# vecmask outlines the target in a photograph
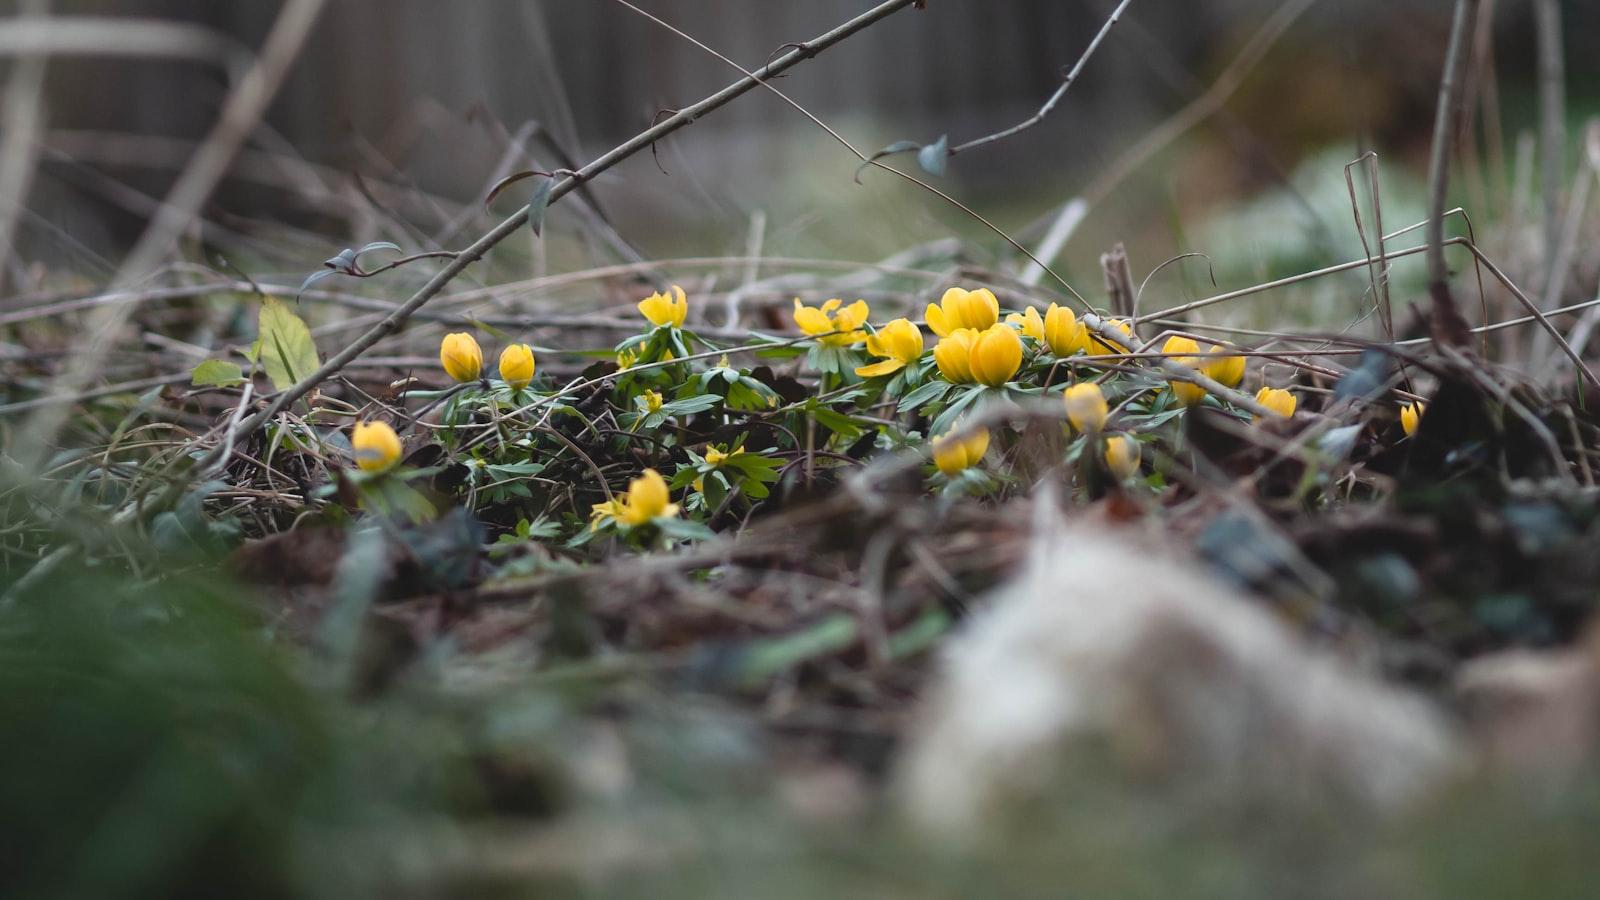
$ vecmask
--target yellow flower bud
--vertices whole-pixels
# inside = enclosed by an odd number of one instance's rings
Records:
[[[1169,356],[1192,356],[1199,353],[1199,346],[1197,342],[1189,338],[1175,335],[1168,338],[1162,348],[1162,354]]]
[[[975,378],[971,363],[973,348],[980,334],[975,329],[959,328],[946,335],[936,344],[933,352],[935,362],[941,374],[946,380],[957,384],[975,382]]]
[[[939,337],[946,337],[958,329],[969,328],[980,332],[999,322],[999,304],[994,294],[984,287],[971,292],[955,286],[946,291],[938,304],[931,304],[927,307],[925,317],[931,329]]]
[[[1201,401],[1206,395],[1205,389],[1195,383],[1179,380],[1171,380],[1168,385],[1176,397],[1184,406],[1191,406]],[[1172,336],[1163,344],[1162,354],[1198,354],[1199,348],[1198,343],[1188,337]],[[1198,363],[1197,357],[1191,356],[1176,357],[1173,361],[1192,368],[1196,367]]]
[[[1104,427],[1109,413],[1109,406],[1098,384],[1091,382],[1081,382],[1068,388],[1063,395],[1069,420],[1075,429],[1081,432],[1098,432]]]
[[[636,305],[640,313],[653,325],[657,327],[669,326],[681,329],[687,319],[688,306],[685,293],[681,287],[672,284],[669,293],[654,293]]]
[[[653,390],[646,390],[642,395],[645,401],[646,409],[648,413],[653,413],[659,411],[664,404],[664,398],[662,394]]]
[[[971,350],[970,367],[975,381],[993,387],[999,387],[1010,381],[1020,368],[1023,356],[1023,348],[1020,337],[1014,329],[997,323],[981,333],[974,342]]]
[[[1128,435],[1109,435],[1106,441],[1104,456],[1107,467],[1118,480],[1125,480],[1138,472],[1141,459],[1141,449],[1139,443]]]
[[[528,344],[514,344],[508,346],[502,351],[499,361],[499,372],[502,379],[512,388],[519,389],[526,387],[531,381],[534,375],[536,366],[534,355]]]
[[[859,343],[867,337],[866,332],[860,329],[869,316],[869,306],[864,300],[857,300],[849,306],[840,309],[843,301],[837,298],[826,301],[819,307],[810,307],[803,304],[799,298],[795,298],[793,316],[795,323],[805,334],[818,337],[819,343],[830,346],[848,347]]]
[[[855,373],[862,378],[884,376],[896,372],[919,359],[924,349],[923,336],[919,328],[907,318],[899,318],[888,323],[866,338],[866,349],[869,354],[884,358],[879,362],[856,368]]]
[[[630,525],[640,525],[658,518],[677,516],[678,506],[670,502],[670,494],[666,482],[655,469],[645,469],[639,478],[631,480],[625,499],[621,501],[621,510],[617,518]]]
[[[399,459],[402,453],[401,441],[390,425],[382,422],[360,422],[354,426],[350,440],[358,468],[368,472],[380,472],[391,468]]]
[[[1007,315],[1006,320],[1007,324],[1018,328],[1023,335],[1041,343],[1045,342],[1045,329],[1044,322],[1036,308],[1028,307],[1022,314],[1014,313]]]
[[[713,466],[719,466],[731,457],[742,454],[745,450],[741,447],[737,448],[731,451],[725,451],[713,446],[709,446],[704,454],[704,458],[707,463]]]
[[[456,381],[464,383],[474,381],[480,377],[482,369],[482,351],[475,339],[469,333],[452,333],[446,335],[441,342],[440,355],[441,364],[448,375]]]
[[[1045,342],[1057,357],[1066,357],[1089,349],[1089,333],[1086,325],[1079,321],[1071,310],[1052,303],[1044,317],[1043,324]]]
[[[1246,369],[1246,358],[1232,353],[1223,345],[1214,345],[1202,364],[1202,371],[1209,377],[1230,388],[1237,387],[1243,379]]]
[[[1421,417],[1425,411],[1425,404],[1419,403],[1408,403],[1402,405],[1400,411],[1400,419],[1404,432],[1407,437],[1413,436],[1418,426]]]
[[[617,353],[615,360],[617,367],[619,371],[624,371],[632,367],[638,361],[638,352],[632,349],[628,349]]]
[[[1263,386],[1257,393],[1255,399],[1263,406],[1280,416],[1287,418],[1292,417],[1297,407],[1297,398],[1287,390],[1268,387]]]
[[[932,453],[935,464],[939,470],[947,476],[952,477],[966,469],[978,464],[986,453],[990,440],[990,435],[987,429],[981,428],[960,439],[953,438],[948,434],[934,438],[932,445]]]

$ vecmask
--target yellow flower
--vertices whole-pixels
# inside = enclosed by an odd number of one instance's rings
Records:
[[[819,307],[809,307],[804,305],[799,298],[795,298],[793,316],[795,323],[806,335],[819,336],[819,342],[825,345],[843,347],[852,346],[865,339],[868,335],[859,328],[868,319],[869,307],[865,300],[858,300],[840,310],[843,301],[837,298],[828,300]]]
[[[616,358],[616,364],[619,371],[624,371],[632,367],[638,360],[638,352],[632,349],[628,349],[617,353]]]
[[[931,304],[927,307],[925,317],[931,329],[939,337],[946,337],[958,329],[969,328],[980,332],[999,322],[999,307],[997,298],[990,290],[983,288],[971,291],[953,287],[946,291],[938,304]]]
[[[1082,382],[1068,388],[1063,395],[1068,417],[1073,427],[1082,432],[1097,432],[1103,428],[1109,413],[1108,404],[1098,384],[1091,382]]]
[[[1089,348],[1088,328],[1079,321],[1071,310],[1052,303],[1042,318],[1036,308],[1030,307],[1021,314],[1008,314],[1006,322],[1021,329],[1023,335],[1030,337],[1048,347],[1057,357],[1065,357]]]
[[[1409,437],[1414,435],[1421,417],[1425,411],[1425,404],[1419,403],[1408,403],[1401,406],[1400,413],[1401,422],[1405,435]]]
[[[960,439],[951,438],[950,433],[933,438],[932,453],[935,464],[939,470],[947,476],[952,477],[975,465],[984,457],[990,441],[990,435],[987,429],[981,428]]]
[[[1263,406],[1282,417],[1288,418],[1293,416],[1297,406],[1297,398],[1287,390],[1268,387],[1263,386],[1257,393],[1255,399]]]
[[[1184,406],[1191,406],[1201,401],[1206,395],[1205,389],[1195,383],[1179,380],[1169,380],[1169,386],[1176,397]],[[1183,354],[1199,354],[1199,347],[1197,342],[1189,338],[1180,336],[1172,336],[1163,344],[1162,353],[1170,355]],[[1199,360],[1193,355],[1174,358],[1174,362],[1193,368],[1198,366]]]
[[[526,387],[531,381],[535,372],[536,364],[532,349],[526,344],[514,344],[508,346],[502,351],[499,361],[499,372],[502,379],[512,388],[519,389]]]
[[[661,475],[653,469],[645,469],[640,477],[632,480],[624,500],[620,501],[620,512],[614,517],[630,525],[641,525],[657,518],[677,516],[678,506],[670,502],[669,488]]]
[[[608,521],[620,520],[624,512],[624,507],[621,500],[614,499],[592,505],[591,510],[590,529],[595,530]]]
[[[357,423],[352,430],[351,442],[356,462],[360,469],[370,472],[380,472],[391,468],[400,458],[402,451],[401,441],[389,424],[374,421]]]
[[[656,327],[669,326],[681,329],[686,319],[688,308],[686,296],[682,288],[676,285],[671,285],[670,293],[654,293],[636,305],[640,313]]]
[[[653,413],[659,411],[665,402],[662,394],[653,390],[646,390],[642,395],[645,401],[647,413]]]
[[[1114,339],[1110,340],[1091,334],[1090,338],[1093,344],[1091,350],[1098,354],[1117,354],[1130,352],[1128,344]],[[1130,339],[1130,343],[1134,336],[1133,327],[1130,321],[1126,319],[1106,319],[1104,324],[1114,330],[1119,331]]]
[[[866,349],[869,354],[884,358],[879,362],[856,368],[856,374],[864,378],[888,375],[898,371],[920,358],[924,348],[923,336],[919,328],[906,318],[899,318],[888,323],[866,338]]]
[[[1045,314],[1043,323],[1045,342],[1056,356],[1065,357],[1089,349],[1089,333],[1086,325],[1079,321],[1071,310],[1052,303]]]
[[[1015,313],[1007,314],[1006,319],[1007,324],[1017,327],[1023,335],[1041,343],[1045,342],[1045,331],[1044,322],[1036,308],[1030,306],[1021,314]]]
[[[723,451],[716,447],[712,446],[707,448],[704,458],[708,464],[715,466],[719,466],[729,458],[743,453],[744,449],[740,447],[730,451]]]
[[[1163,344],[1162,354],[1170,356],[1186,355],[1191,356],[1199,353],[1199,347],[1197,342],[1189,338],[1180,336],[1172,336]]]
[[[980,333],[970,328],[959,328],[940,338],[933,351],[934,360],[942,376],[952,383],[971,383],[976,380],[971,366],[972,352]]]
[[[1022,363],[1023,347],[1017,332],[1008,326],[996,323],[985,330],[976,338],[971,348],[970,367],[974,380],[991,387],[1003,386],[1016,374]]]
[[[1209,377],[1230,388],[1237,387],[1243,379],[1246,367],[1245,357],[1230,353],[1224,345],[1214,345],[1202,364],[1202,371]]]
[[[1138,472],[1141,459],[1141,449],[1139,443],[1128,435],[1110,435],[1106,441],[1104,457],[1107,467],[1118,480],[1125,480]]]
[[[446,335],[441,342],[440,355],[441,364],[448,375],[458,382],[466,383],[477,380],[480,376],[482,369],[482,351],[475,339],[469,333],[452,333]]]

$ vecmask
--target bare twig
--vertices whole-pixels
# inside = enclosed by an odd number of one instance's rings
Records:
[[[47,56],[43,53],[29,53],[20,57],[12,67],[3,98],[4,131],[0,136],[0,285],[4,285],[6,264],[12,252],[17,219],[25,207],[38,156],[38,135],[43,126],[43,87]],[[21,10],[30,19],[41,19],[49,14],[49,0],[26,0]]]
[[[1539,64],[1541,180],[1544,220],[1543,259],[1547,284],[1555,281],[1561,228],[1561,191],[1564,178],[1565,134],[1564,60],[1560,6],[1558,0],[1535,0],[1533,5],[1537,27],[1537,47]],[[1545,300],[1551,301],[1547,289]]]
[[[1037,112],[1027,120],[999,132],[971,140],[951,148],[948,152],[951,156],[1011,137],[1042,122],[1060,102],[1104,39],[1131,4],[1132,0],[1121,0],[1086,48],[1074,66],[1064,75],[1062,83]]]
[[[1433,303],[1432,330],[1436,340],[1445,345],[1467,346],[1470,330],[1456,308],[1449,289],[1449,274],[1444,255],[1443,239],[1446,193],[1448,184],[1450,159],[1461,117],[1460,87],[1468,56],[1464,46],[1469,21],[1473,21],[1479,0],[1457,0],[1438,97],[1430,165],[1430,194],[1429,217],[1426,232],[1428,282]]]

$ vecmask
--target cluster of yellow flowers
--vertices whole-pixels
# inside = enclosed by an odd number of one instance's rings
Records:
[[[455,381],[463,383],[477,381],[481,376],[483,361],[482,349],[469,333],[449,333],[443,338],[440,348],[440,361],[446,373]],[[536,366],[532,349],[526,344],[513,344],[506,347],[500,355],[498,369],[502,380],[513,389],[525,388],[532,381]]]

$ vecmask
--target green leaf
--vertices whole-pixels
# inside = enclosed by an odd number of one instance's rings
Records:
[[[861,173],[874,162],[882,158],[892,155],[920,150],[923,146],[913,141],[897,141],[875,152],[869,157],[867,162],[862,163],[855,172],[855,180],[859,185]]]
[[[838,434],[846,440],[853,441],[861,435],[861,428],[847,416],[836,411],[821,407],[811,410],[811,414],[818,423]]]
[[[907,412],[927,403],[941,398],[954,386],[950,383],[942,380],[933,380],[917,388],[903,398],[897,408],[899,412]]]
[[[546,213],[556,181],[554,177],[547,176],[543,178],[532,197],[528,207],[528,219],[531,229],[536,237],[542,236],[542,229]]]
[[[258,320],[259,336],[256,346],[257,358],[277,390],[287,390],[300,379],[317,370],[321,364],[313,339],[305,322],[285,304],[275,298],[268,297],[263,303]]]
[[[194,386],[217,387],[229,387],[244,383],[246,379],[240,366],[234,363],[222,360],[208,360],[202,362],[193,369],[191,382]]]

